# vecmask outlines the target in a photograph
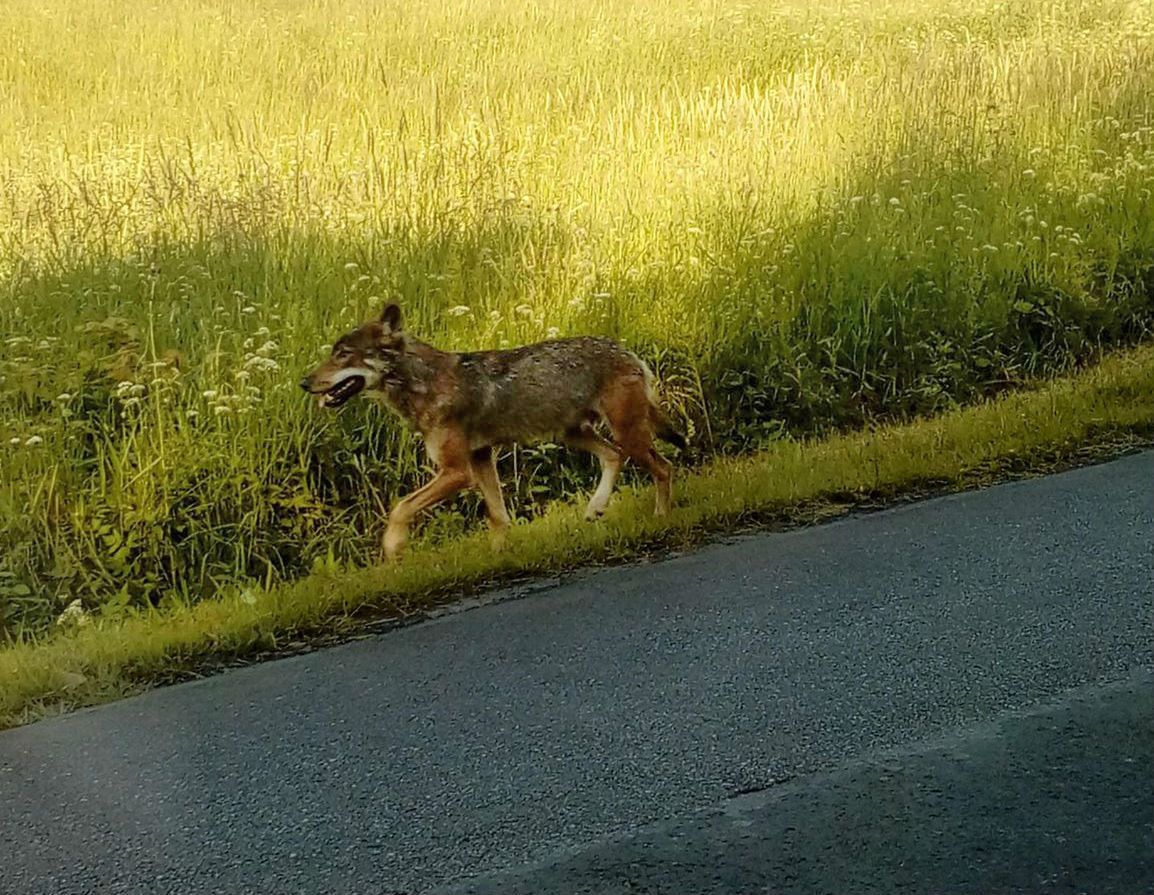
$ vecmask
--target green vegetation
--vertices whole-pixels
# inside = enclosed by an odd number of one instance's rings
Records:
[[[401,572],[365,571],[339,597],[323,573],[375,561],[385,507],[423,475],[413,436],[368,406],[325,417],[294,386],[328,341],[391,297],[402,302],[412,328],[447,348],[494,347],[560,334],[610,333],[651,359],[700,459],[740,455],[786,435],[771,462],[802,456],[796,439],[942,411],[1056,373],[1143,338],[1154,322],[1154,20],[1149,3],[1114,0],[981,0],[744,4],[697,0],[520,0],[187,2],[12,0],[0,8],[0,473],[0,639],[40,638],[75,600],[119,631],[117,619],[160,607],[167,621],[139,645],[142,670],[214,649],[230,651],[373,600],[519,567],[552,566],[560,555],[589,558],[656,533],[627,502],[610,528],[569,531],[570,514],[546,506],[594,483],[589,463],[549,447],[518,451],[504,462],[521,519],[542,516],[501,560],[479,559],[471,540],[439,548]],[[741,513],[739,507],[876,482],[814,462],[833,478],[781,482],[756,462],[714,466],[689,488],[675,526]],[[130,660],[124,633],[77,644],[89,679],[118,678]],[[819,450],[870,452],[892,483],[924,446],[893,459],[878,454],[876,436],[851,436]],[[425,524],[426,543],[476,524],[469,497]],[[219,593],[268,587],[274,603],[200,602]],[[1090,423],[1070,410],[1060,420],[1074,438]],[[731,473],[766,483],[747,497]],[[1060,441],[1057,423],[1037,419],[1048,443]],[[49,693],[55,671],[44,675],[27,693]],[[316,572],[299,590],[274,586]]]
[[[808,442],[780,441],[754,456],[719,460],[679,480],[679,500],[670,517],[654,519],[649,489],[625,491],[600,523],[584,523],[578,505],[558,505],[532,522],[513,528],[506,550],[494,554],[482,532],[412,553],[402,565],[357,569],[332,567],[293,583],[267,589],[235,589],[221,597],[170,610],[131,612],[118,619],[77,617],[66,630],[41,643],[24,643],[0,651],[0,728],[65,708],[117,698],[145,683],[175,679],[219,663],[292,648],[318,635],[330,638],[355,634],[370,619],[407,617],[482,585],[528,573],[542,573],[633,554],[648,546],[686,546],[700,540],[705,532],[747,522],[815,519],[857,505],[920,491],[960,488],[1079,457],[1087,446],[1118,448],[1151,442],[1154,430],[1154,346],[1112,356],[1098,366],[1035,391],[1020,392],[926,420]]]

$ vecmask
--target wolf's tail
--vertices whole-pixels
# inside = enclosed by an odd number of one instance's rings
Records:
[[[656,436],[684,451],[688,449],[688,443],[683,434],[676,429],[660,406],[655,383],[655,378],[647,364],[641,361],[649,404],[649,417]]]
[[[650,415],[656,436],[684,451],[688,449],[688,443],[686,439],[672,424],[666,415],[660,408],[653,406]]]

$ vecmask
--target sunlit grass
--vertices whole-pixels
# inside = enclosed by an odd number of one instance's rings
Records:
[[[328,565],[373,561],[384,507],[422,476],[414,438],[364,407],[327,419],[301,400],[292,383],[331,338],[389,297],[402,300],[412,327],[445,347],[495,347],[558,334],[601,332],[622,338],[654,363],[699,455],[740,454],[786,432],[804,435],[957,406],[1141,339],[1151,322],[1154,273],[1154,20],[1148,3],[1052,0],[734,4],[696,0],[574,3],[506,0],[118,3],[14,0],[0,7],[0,464],[0,637],[42,632],[74,599],[112,614],[149,603],[180,607],[238,583],[276,583]],[[546,447],[505,459],[521,516],[592,484],[592,470]],[[430,541],[466,528],[469,502],[425,527]]]

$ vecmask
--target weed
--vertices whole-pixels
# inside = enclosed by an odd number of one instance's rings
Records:
[[[223,589],[288,581],[319,567],[371,564],[385,508],[425,474],[413,435],[366,407],[322,419],[292,385],[330,340],[390,297],[401,301],[413,328],[447,348],[500,347],[558,334],[603,333],[625,340],[659,369],[670,404],[692,437],[691,460],[739,454],[772,442],[938,412],[1078,367],[1106,348],[1139,342],[1154,323],[1154,19],[1147,3],[960,0],[866,4],[567,3],[518,0],[236,5],[12,0],[0,15],[0,399],[0,639],[39,636],[75,601],[92,615],[192,604]],[[589,465],[544,445],[504,457],[516,515],[526,520],[593,484]],[[434,543],[476,524],[476,505],[467,497],[425,529]]]

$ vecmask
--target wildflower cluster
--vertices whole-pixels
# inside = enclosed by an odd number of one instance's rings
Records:
[[[271,338],[270,330],[262,325],[253,335],[244,339],[242,344],[243,352],[239,369],[234,371],[230,381],[226,379],[216,387],[203,390],[201,396],[207,404],[207,413],[216,418],[247,415],[264,402],[267,389],[278,387],[281,366],[277,358],[280,348],[279,343]],[[186,418],[197,419],[201,414],[195,407],[186,411]]]

